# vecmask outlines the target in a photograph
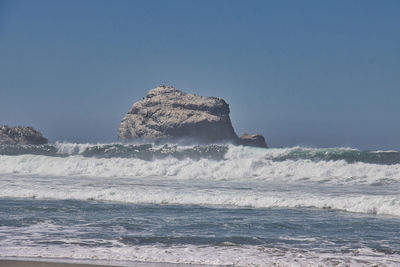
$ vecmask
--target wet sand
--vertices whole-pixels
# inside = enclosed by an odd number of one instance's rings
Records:
[[[209,265],[198,265],[186,264],[164,263],[140,262],[136,262],[128,263],[120,265],[107,265],[84,263],[67,263],[59,261],[43,260],[20,260],[0,259],[0,267],[124,267],[128,266],[143,267],[204,267]]]

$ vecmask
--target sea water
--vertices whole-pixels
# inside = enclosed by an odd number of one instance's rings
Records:
[[[320,149],[299,147],[275,149],[253,148],[229,145],[187,146],[145,144],[141,145],[57,143],[43,146],[0,146],[0,258],[35,258],[100,261],[111,264],[127,264],[139,261],[219,265],[260,266],[276,265],[281,266],[337,266],[400,265],[400,153],[396,151],[363,151],[347,148]]]

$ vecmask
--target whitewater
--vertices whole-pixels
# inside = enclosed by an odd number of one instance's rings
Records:
[[[104,264],[128,265],[136,261],[245,266],[262,266],[276,264],[291,266],[328,265],[336,266],[400,265],[400,151],[364,151],[351,148],[318,148],[300,147],[267,149],[236,146],[227,144],[186,146],[170,144],[90,144],[57,143],[40,146],[20,145],[0,145],[0,258],[47,258],[52,259],[99,260]]]

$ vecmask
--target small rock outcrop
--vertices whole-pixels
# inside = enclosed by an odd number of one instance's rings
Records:
[[[140,101],[135,103],[123,119],[118,130],[118,138],[123,141],[139,139],[149,140],[153,141],[169,139],[192,139],[199,142],[209,143],[221,141],[230,141],[235,142],[238,138],[233,129],[229,115],[229,106],[223,99],[215,97],[205,97],[183,92],[173,87],[167,86],[160,86],[149,91],[146,96]]]
[[[255,135],[245,133],[241,135],[238,141],[239,146],[240,145],[256,147],[261,147],[266,148],[268,147],[264,138],[262,135],[255,134]]]
[[[0,127],[0,144],[30,144],[37,145],[46,144],[48,143],[48,139],[44,138],[40,132],[31,127],[24,127],[20,126],[16,127],[11,127],[4,125]]]

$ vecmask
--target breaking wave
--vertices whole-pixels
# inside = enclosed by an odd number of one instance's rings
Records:
[[[396,191],[400,186],[400,174],[399,151],[363,151],[347,148],[316,149],[299,147],[276,149],[253,148],[229,145],[187,146],[146,144],[142,145],[104,144],[81,144],[57,143],[53,145],[37,146],[0,146],[0,198],[14,198],[67,199],[109,201],[136,203],[192,205],[217,205],[239,207],[267,208],[284,207],[292,208],[307,207],[373,214],[383,214],[400,216],[400,199]],[[276,183],[280,186],[274,189]],[[307,186],[298,188],[302,184]]]
[[[150,144],[123,144],[119,143],[101,144],[89,144],[59,143],[36,146],[34,145],[0,145],[0,155],[7,155],[12,156],[29,154],[56,157],[65,157],[79,155],[84,157],[107,158],[134,158],[148,161],[170,157],[181,159],[189,158],[195,160],[205,159],[220,160],[224,160],[229,151],[242,151],[246,150],[250,153],[256,153],[264,158],[275,161],[298,160],[309,160],[314,162],[323,161],[344,161],[348,163],[355,163],[359,162],[375,164],[388,165],[400,164],[400,152],[396,151],[365,151],[349,148],[315,148],[299,147],[272,149],[252,148],[246,147],[246,148],[223,144],[217,145],[208,145],[182,146],[171,144],[160,145]]]
[[[246,191],[229,188],[224,190],[208,188],[202,189],[190,187],[186,188],[169,188],[153,186],[149,187],[128,185],[113,187],[108,184],[102,186],[90,187],[80,186],[78,180],[75,185],[64,185],[56,184],[57,188],[53,185],[49,186],[42,186],[39,188],[33,184],[22,186],[18,188],[6,186],[0,189],[0,198],[23,198],[65,200],[65,199],[116,202],[136,204],[157,204],[184,205],[215,206],[243,208],[313,208],[342,211],[356,213],[400,216],[400,197],[395,195],[363,195],[359,194],[345,195],[335,195],[331,193],[309,193],[299,190],[295,192],[257,191]]]
[[[0,174],[60,176],[109,177],[173,177],[179,179],[227,180],[290,181],[314,181],[318,182],[368,184],[400,182],[400,163],[394,163],[398,152],[366,152],[350,149],[311,149],[307,148],[269,149],[252,148],[228,145],[195,146],[191,147],[142,145],[123,145],[119,144],[97,145],[58,144],[45,146],[19,146],[13,149],[4,147],[0,156]],[[39,153],[15,153],[29,149]],[[381,160],[380,164],[365,161],[377,161]],[[53,151],[48,155],[42,151]],[[390,158],[387,163],[383,158]]]

